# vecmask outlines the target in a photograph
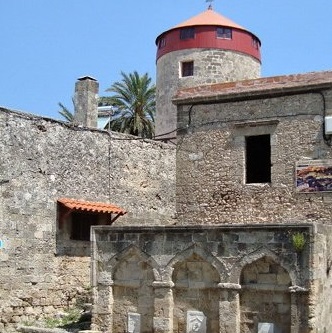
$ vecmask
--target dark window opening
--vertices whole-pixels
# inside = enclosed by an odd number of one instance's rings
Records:
[[[180,30],[180,39],[182,40],[189,39],[193,39],[195,36],[195,29],[191,27],[189,28],[184,28]]]
[[[165,47],[166,46],[166,42],[165,38],[161,38],[159,41],[158,47],[160,48],[158,49]]]
[[[193,61],[189,61],[187,62],[183,62],[181,67],[181,75],[182,77],[193,76],[194,74],[194,63]]]
[[[271,152],[270,135],[260,135],[258,136],[252,136],[246,137],[246,183],[271,183]]]
[[[90,241],[90,229],[92,225],[98,225],[98,214],[89,213],[85,212],[73,212],[71,215],[71,239],[74,240]]]
[[[217,31],[216,29],[217,34],[217,38],[228,39],[232,39],[232,29],[228,28],[217,27]]]
[[[260,48],[259,47],[259,42],[254,36],[252,39],[252,46],[256,49]]]

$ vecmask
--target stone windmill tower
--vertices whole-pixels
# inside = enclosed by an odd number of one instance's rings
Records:
[[[208,9],[200,14],[162,33],[156,38],[157,52],[156,60],[157,66],[157,75],[156,79],[157,93],[156,137],[167,141],[176,137],[176,125],[177,121],[176,108],[172,103],[172,98],[178,89],[210,84],[250,79],[259,78],[261,70],[260,41],[257,36],[238,24],[214,11],[210,5]]]

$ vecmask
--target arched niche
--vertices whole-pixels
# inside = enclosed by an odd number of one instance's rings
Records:
[[[166,268],[170,272],[172,272],[175,266],[179,263],[185,261],[189,258],[195,255],[199,257],[214,268],[219,274],[219,278],[223,282],[227,279],[228,281],[227,271],[224,263],[217,258],[208,251],[202,247],[194,243],[193,245],[178,253],[171,259]]]
[[[240,301],[241,333],[255,333],[259,331],[260,326],[264,325],[269,326],[272,332],[276,332],[291,333],[291,296],[289,289],[292,283],[291,278],[287,270],[284,268],[272,258],[268,256],[264,256],[257,260],[244,266],[241,272],[240,279],[241,288]]]
[[[112,263],[118,262],[113,267],[113,333],[119,333],[128,332],[128,318],[129,314],[140,314],[140,333],[146,333],[151,332],[153,328],[154,298],[152,283],[154,279],[153,269],[150,258],[136,247],[130,247],[115,259]]]
[[[193,250],[189,256],[183,257],[182,261],[178,260],[174,261],[173,272],[172,279],[174,283],[173,293],[174,299],[174,314],[173,319],[174,331],[179,333],[186,332],[187,322],[187,312],[192,311],[203,312],[206,317],[206,326],[207,332],[219,332],[219,291],[217,287],[220,280],[220,274],[214,266]]]
[[[230,283],[239,283],[240,279],[240,276],[243,271],[244,267],[265,257],[271,258],[274,262],[278,264],[288,272],[290,278],[293,285],[302,285],[301,278],[297,272],[296,267],[292,266],[282,258],[276,254],[276,253],[265,247],[261,247],[255,251],[242,257],[234,263],[230,273]]]

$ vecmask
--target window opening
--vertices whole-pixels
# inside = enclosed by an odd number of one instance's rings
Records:
[[[189,61],[187,62],[182,62],[181,67],[181,75],[182,77],[193,76],[194,74],[194,63],[193,61]]]
[[[89,213],[85,212],[72,212],[71,217],[71,239],[74,240],[90,241],[90,229],[92,225],[98,225],[98,214]]]
[[[180,39],[182,40],[189,39],[193,39],[195,36],[195,28],[191,27],[189,28],[184,28],[180,30]]]
[[[246,137],[246,183],[267,183],[271,182],[271,152],[270,135],[260,135],[256,136],[250,136]]]
[[[158,44],[159,49],[165,47],[166,46],[166,42],[165,38],[161,38],[159,41],[159,46]]]
[[[252,39],[252,46],[256,49],[260,48],[259,47],[259,42],[254,36]]]
[[[217,38],[226,39],[232,39],[232,29],[229,28],[217,27],[216,34],[217,32]]]

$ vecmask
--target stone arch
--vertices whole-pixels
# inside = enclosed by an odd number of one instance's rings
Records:
[[[275,263],[279,265],[286,270],[290,277],[292,285],[300,285],[300,279],[296,271],[294,268],[274,252],[269,249],[265,247],[262,247],[251,253],[247,254],[240,259],[234,263],[230,273],[230,283],[240,283],[240,279],[241,273],[244,267],[264,257],[271,258]]]
[[[209,263],[211,266],[215,268],[219,275],[221,280],[223,280],[227,279],[227,272],[225,264],[216,257],[202,247],[196,244],[194,244],[189,247],[175,255],[168,263],[166,267],[167,268],[173,268],[169,271],[173,271],[175,265],[179,262],[185,261],[188,258],[195,254],[202,258],[205,262]]]
[[[119,264],[124,258],[129,257],[135,254],[139,256],[145,261],[152,267],[154,271],[159,271],[160,268],[158,263],[150,256],[135,245],[131,244],[120,252],[113,256],[107,263],[107,267],[113,272],[117,269],[116,268]],[[158,273],[157,273],[153,275],[157,275],[156,280],[158,280]]]
[[[271,256],[265,254],[248,263],[242,267],[240,278],[241,289],[240,298],[240,318],[241,332],[255,333],[259,330],[260,325],[268,325],[278,332],[290,333],[291,327],[291,296],[289,288],[292,283],[291,278],[287,270]]]
[[[168,265],[173,268],[172,280],[174,284],[173,291],[174,302],[173,323],[175,332],[186,332],[187,322],[188,314],[193,313],[203,313],[206,318],[206,328],[208,332],[219,332],[219,290],[218,285],[220,281],[220,275],[224,273],[225,269],[221,262],[220,262],[201,247],[196,245],[193,245],[180,253],[170,261]]]
[[[117,333],[128,332],[127,322],[130,314],[140,314],[140,332],[144,333],[151,332],[153,328],[154,298],[153,286],[154,276],[154,269],[157,269],[157,263],[148,255],[136,246],[132,245],[114,257],[109,261],[109,265],[112,269],[113,287],[113,325],[112,332]]]

